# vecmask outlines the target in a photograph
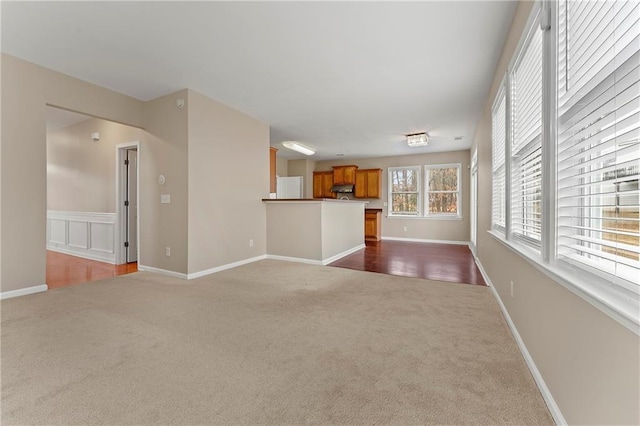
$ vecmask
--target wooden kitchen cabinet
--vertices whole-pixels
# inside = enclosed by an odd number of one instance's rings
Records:
[[[364,232],[366,241],[379,241],[381,237],[382,209],[365,209]]]
[[[334,184],[333,178],[334,176],[333,172],[330,171],[326,172],[313,172],[313,198],[336,198],[336,194],[330,191]]]
[[[356,171],[355,179],[354,198],[368,198],[377,199],[381,198],[381,179],[382,169],[365,169]]]
[[[344,185],[349,184],[354,185],[355,183],[357,166],[353,165],[348,165],[344,166],[333,166],[333,183],[336,185]]]
[[[276,154],[278,150],[276,148],[270,147],[270,193],[275,193],[277,189],[277,185],[276,170],[277,166],[276,159]]]

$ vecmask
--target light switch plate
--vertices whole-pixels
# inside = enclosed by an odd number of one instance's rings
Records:
[[[172,202],[171,201],[170,194],[161,194],[160,203],[164,204],[168,204]]]

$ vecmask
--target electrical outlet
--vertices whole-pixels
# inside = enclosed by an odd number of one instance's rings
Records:
[[[255,240],[251,239],[249,241],[249,247],[253,247],[254,245],[254,241]]]
[[[510,293],[511,297],[514,297],[514,282],[512,281],[510,281]]]
[[[404,226],[404,232],[407,232],[407,228],[408,227]]]
[[[165,253],[167,257],[170,257],[171,255],[171,251],[170,247],[166,247],[165,249]]]

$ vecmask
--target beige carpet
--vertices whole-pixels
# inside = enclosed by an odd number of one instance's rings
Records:
[[[318,424],[552,424],[552,419],[488,288],[266,260],[191,281],[184,281],[142,272],[88,284],[2,301],[1,358],[2,424]]]

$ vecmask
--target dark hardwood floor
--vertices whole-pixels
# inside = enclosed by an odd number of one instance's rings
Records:
[[[461,245],[391,241],[381,241],[365,242],[367,247],[328,265],[330,266],[395,275],[486,286],[485,282],[475,262],[472,254],[467,245]]]
[[[107,263],[90,260],[78,257],[47,250],[46,283],[49,289],[57,288],[80,284],[134,272],[137,272],[137,263],[130,263],[122,265],[114,265]]]

